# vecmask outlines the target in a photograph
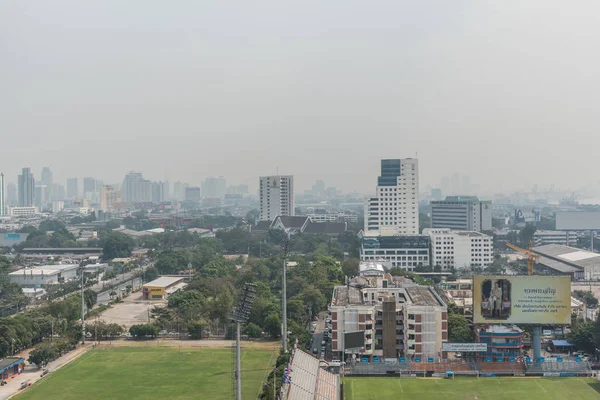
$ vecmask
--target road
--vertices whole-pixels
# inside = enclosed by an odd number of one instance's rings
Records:
[[[107,303],[111,300],[110,296],[110,292],[114,291],[118,293],[121,290],[125,290],[128,285],[135,287],[139,286],[143,283],[141,278],[135,278],[132,280],[128,280],[114,288],[98,293],[97,300],[97,304]]]

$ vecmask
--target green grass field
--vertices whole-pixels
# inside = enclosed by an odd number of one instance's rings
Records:
[[[39,399],[58,399],[62,400],[77,399],[223,399],[231,398],[232,391],[231,376],[231,350],[208,348],[182,348],[180,354],[176,348],[142,347],[123,347],[121,348],[103,348],[90,351],[74,361],[39,381],[16,398],[20,400]],[[276,354],[271,350],[242,349],[243,399],[256,399],[262,382],[275,362]]]
[[[574,400],[587,400],[600,399],[600,383],[594,379],[580,378],[481,378],[462,377],[451,380],[443,379],[397,378],[382,377],[378,378],[367,378],[347,377],[345,381],[346,400],[365,400],[369,399],[378,400],[390,399],[447,400],[555,400],[563,399]]]

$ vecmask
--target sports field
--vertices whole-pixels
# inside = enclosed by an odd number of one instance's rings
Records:
[[[16,398],[20,400],[39,399],[180,399],[231,399],[232,389],[231,377],[232,357],[230,349],[212,348],[182,348],[180,353],[177,348],[148,347],[122,347],[118,348],[101,348],[90,351],[71,363],[45,377]],[[276,360],[276,353],[271,350],[250,348],[242,350],[243,399],[256,399],[261,384]]]
[[[424,400],[534,400],[538,399],[549,400],[567,399],[572,400],[587,400],[600,399],[600,383],[594,379],[584,378],[490,378],[457,378],[453,380],[444,379],[402,378],[379,377],[375,378],[359,378],[347,377],[345,381],[345,387],[346,399],[351,400],[415,399]]]

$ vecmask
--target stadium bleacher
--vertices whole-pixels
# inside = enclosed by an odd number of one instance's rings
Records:
[[[339,376],[331,373],[321,368],[319,360],[311,355],[299,349],[295,349],[290,360],[290,367],[291,371],[289,374],[290,378],[289,382],[283,384],[282,388],[283,398],[290,400],[338,400],[340,391],[339,388]]]

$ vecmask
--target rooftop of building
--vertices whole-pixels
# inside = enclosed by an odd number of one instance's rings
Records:
[[[586,267],[596,266],[600,265],[600,254],[564,245],[554,244],[546,244],[548,245],[537,246],[533,248],[533,252],[541,256],[537,263],[548,267],[563,273],[572,273],[581,271]]]
[[[184,279],[184,277],[162,276],[150,282],[144,284],[143,286],[146,287],[166,287],[164,288],[171,286],[180,282]]]
[[[363,303],[361,293],[359,289],[354,287],[340,286],[335,286],[334,289],[332,301],[332,306],[362,305]]]
[[[487,332],[496,333],[522,333],[523,331],[518,326],[514,325],[489,325],[486,330]]]
[[[58,264],[56,265],[46,265],[28,268],[22,268],[16,271],[9,273],[9,275],[39,275],[52,275],[67,271],[79,268],[79,264]]]
[[[359,265],[359,272],[360,274],[371,273],[381,273],[381,274],[385,273],[385,269],[383,265],[383,264],[375,262],[361,262]]]
[[[491,203],[491,201],[482,201],[476,196],[446,196],[445,200],[433,201],[431,201],[431,204],[435,204],[456,203],[464,203],[462,204],[471,203]]]
[[[443,306],[444,304],[440,300],[433,292],[429,287],[421,286],[414,286],[412,287],[408,287],[405,289],[413,305],[438,306]]]

